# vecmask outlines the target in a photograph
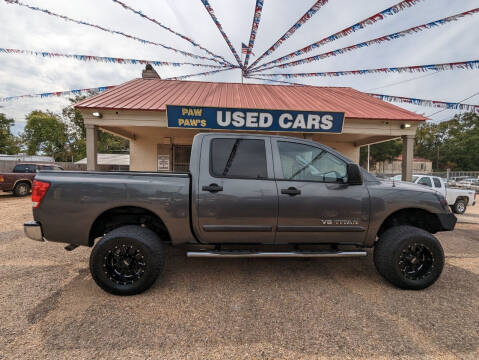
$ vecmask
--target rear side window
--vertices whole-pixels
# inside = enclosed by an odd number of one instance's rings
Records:
[[[36,166],[31,164],[18,164],[14,167],[13,172],[14,173],[35,173],[36,171]]]
[[[432,187],[432,183],[430,178],[428,177],[422,177],[418,182],[418,184],[427,186]]]
[[[433,177],[434,186],[437,188],[441,188],[441,183],[440,179],[435,177],[434,179]]]
[[[267,178],[267,165],[265,145],[264,140],[246,139],[213,139],[211,143],[210,166],[212,175],[217,177],[240,178],[256,179]]]

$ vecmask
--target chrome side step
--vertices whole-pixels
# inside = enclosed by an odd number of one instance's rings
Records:
[[[271,252],[249,251],[187,251],[187,257],[202,258],[220,257],[225,258],[301,258],[328,257],[358,257],[367,256],[367,251],[304,251],[282,252]]]

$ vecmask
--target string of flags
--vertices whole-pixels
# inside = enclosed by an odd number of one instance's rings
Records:
[[[425,30],[434,28],[457,20],[465,17],[479,13],[479,7],[471,10],[440,19],[431,22],[406,29],[401,31],[386,35],[366,41],[346,47],[327,52],[313,56],[283,64],[279,64],[250,71],[255,72],[268,70],[274,68],[285,68],[309,63],[330,57],[339,55],[351,51],[366,47],[375,44],[379,44],[383,42],[390,41]]]
[[[245,69],[248,66],[249,58],[253,48],[261,17],[263,6],[264,1],[262,0],[256,0],[255,9],[253,18],[252,25],[249,42],[247,47],[246,50],[246,55],[244,65]],[[242,45],[242,51],[244,48],[243,43]]]
[[[408,73],[431,71],[444,71],[458,69],[470,70],[479,69],[479,60],[472,60],[470,61],[449,63],[437,64],[421,65],[398,67],[393,67],[370,69],[341,71],[323,72],[301,73],[277,73],[273,74],[265,73],[261,73],[260,76],[273,77],[297,78],[320,77],[333,77],[349,75],[361,75],[375,73],[403,73],[410,72]]]
[[[131,35],[125,33],[120,31],[110,29],[94,24],[90,23],[80,20],[73,19],[63,15],[57,14],[46,9],[41,8],[22,3],[17,0],[4,0],[8,3],[17,5],[28,8],[35,11],[39,11],[52,16],[60,18],[66,21],[75,23],[91,27],[110,33],[120,35],[124,37],[138,41],[144,44],[148,44],[158,46],[163,48],[167,50],[173,51],[180,54],[197,59],[216,61],[217,63],[224,64],[215,58],[213,58],[197,55],[171,47],[164,44],[147,40]]]
[[[128,64],[150,64],[156,66],[168,66],[179,67],[184,65],[188,65],[196,67],[219,68],[223,68],[226,66],[220,65],[201,64],[186,62],[171,62],[155,60],[149,60],[125,58],[110,57],[106,57],[90,55],[67,54],[38,51],[16,49],[4,48],[0,48],[0,53],[23,55],[31,55],[46,58],[66,58],[75,59],[81,61],[90,61],[107,63]]]
[[[242,63],[240,58],[231,42],[228,37],[224,31],[222,26],[215,14],[213,9],[209,3],[208,0],[201,0],[201,1],[218,29],[223,37],[234,56],[239,66],[242,67]]]
[[[303,55],[326,44],[347,36],[355,32],[384,19],[389,16],[396,14],[407,8],[411,7],[424,0],[404,0],[365,19],[346,28],[307,46],[277,59],[258,66],[257,68],[253,68],[253,64],[250,66],[251,70],[255,70],[259,68],[265,67],[271,64],[276,64],[297,56]]]
[[[475,112],[479,113],[479,105],[467,104],[455,102],[448,102],[442,101],[413,98],[397,96],[371,93],[366,93],[373,97],[384,101],[393,102],[413,104],[415,105],[431,107],[448,109],[463,110],[470,112]]]
[[[23,95],[17,96],[12,96],[0,98],[0,102],[5,102],[9,101],[22,99],[27,98],[38,98],[36,97],[42,98],[57,97],[73,95],[88,94],[93,94],[103,92],[114,88],[116,86],[105,86],[101,87],[80,89],[55,92],[48,92],[36,94]]]
[[[295,32],[297,30],[303,25],[323,6],[329,1],[327,0],[317,0],[313,6],[294,24],[267,50],[254,61],[250,66],[252,69],[260,60],[269,55],[273,52],[286,40],[292,36]]]
[[[120,5],[125,9],[130,11],[154,23],[162,28],[187,41],[194,46],[199,48],[206,52],[210,55],[222,61],[226,65],[233,65],[230,63],[220,55],[217,55],[202,46],[190,38],[178,32],[177,32],[163,24],[157,20],[148,16],[140,11],[134,9],[121,1],[117,0],[111,0]]]

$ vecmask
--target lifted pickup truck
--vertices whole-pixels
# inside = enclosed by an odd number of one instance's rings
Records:
[[[261,135],[204,133],[195,136],[191,154],[189,173],[122,172],[40,172],[34,183],[32,195],[34,221],[24,224],[25,234],[32,239],[67,243],[70,250],[79,245],[94,246],[90,258],[90,269],[94,280],[105,290],[114,294],[127,295],[139,293],[150,287],[162,271],[165,255],[165,245],[183,246],[189,257],[329,257],[366,256],[368,248],[374,248],[374,262],[380,274],[396,286],[407,289],[423,289],[434,283],[440,275],[444,264],[444,255],[440,242],[431,234],[454,229],[456,221],[444,197],[432,190],[405,183],[382,182],[334,150],[315,142],[296,138]]]
[[[20,163],[16,165],[11,173],[0,173],[0,190],[7,192],[13,192],[14,195],[20,197],[28,195],[30,193],[32,186],[32,182],[38,171],[43,170],[63,170],[62,168],[56,165],[52,164]]]

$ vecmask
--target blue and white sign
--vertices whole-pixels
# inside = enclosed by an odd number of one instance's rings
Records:
[[[342,133],[344,118],[344,112],[315,111],[262,110],[258,109],[225,108],[166,105],[167,113],[168,127],[173,128],[204,129],[261,131],[288,132]]]

